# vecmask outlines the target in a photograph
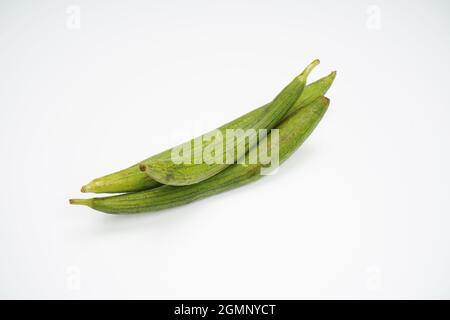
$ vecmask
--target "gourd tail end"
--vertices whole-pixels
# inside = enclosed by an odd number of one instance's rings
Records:
[[[104,185],[104,182],[101,180],[103,179],[95,179],[93,180],[87,184],[82,186],[81,191],[82,193],[86,193],[93,192],[95,193],[102,189]]]
[[[83,205],[87,206],[92,207],[93,203],[93,199],[70,199],[69,202],[70,204],[75,205]]]
[[[330,76],[332,79],[333,81],[336,77],[337,72],[336,71],[332,71],[330,74]]]
[[[311,71],[319,64],[320,64],[320,60],[318,59],[316,59],[308,65],[304,70],[301,75],[302,76],[308,76]]]
[[[320,97],[320,100],[321,98],[323,104],[327,107],[328,107],[330,103],[330,99],[324,96]]]

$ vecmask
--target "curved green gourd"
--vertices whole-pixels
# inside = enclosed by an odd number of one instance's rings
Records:
[[[315,60],[305,68],[302,73],[291,81],[275,98],[266,109],[260,118],[255,118],[247,123],[242,123],[238,126],[233,127],[229,126],[223,129],[217,129],[205,135],[191,140],[170,150],[170,156],[165,152],[156,155],[141,163],[140,167],[141,171],[145,171],[150,177],[162,184],[178,186],[195,184],[207,179],[217,174],[245,155],[248,150],[256,145],[256,139],[250,142],[242,138],[236,143],[234,138],[226,139],[219,139],[212,142],[204,138],[207,136],[217,136],[218,133],[223,137],[227,137],[227,130],[234,129],[239,129],[241,133],[251,129],[254,137],[260,129],[271,129],[283,118],[294,105],[301,95],[306,84],[307,78],[311,71],[319,64],[319,60]],[[222,150],[220,159],[208,163],[203,157],[208,148],[211,150]],[[225,161],[226,155],[232,155],[231,161]],[[180,156],[181,149],[188,157]],[[177,159],[173,158],[178,154]]]
[[[165,185],[149,190],[133,193],[102,198],[82,199],[73,199],[69,201],[73,204],[85,205],[102,212],[118,214],[128,214],[155,211],[185,204],[244,185],[263,177],[260,172],[263,166],[260,164],[246,165],[234,164],[211,178],[196,184],[181,186],[173,186]],[[280,163],[284,162],[304,141],[314,129],[325,113],[330,101],[324,97],[320,97],[308,105],[293,113],[278,126],[279,132],[279,155]],[[268,141],[269,146],[273,141]]]
[[[141,172],[138,163],[130,167],[93,180],[82,188],[82,192],[105,193],[117,193],[134,192],[146,190],[161,186],[162,185],[148,176],[145,172]],[[331,86],[337,73],[333,71],[328,75],[306,86],[303,91],[300,97],[288,113],[283,119],[296,112],[301,108],[310,103],[319,97],[324,95]],[[260,118],[270,104],[268,104],[251,111],[219,128],[220,129],[225,129],[228,127],[240,127],[241,124],[251,122],[255,118]],[[170,151],[166,150],[167,155],[170,155]]]

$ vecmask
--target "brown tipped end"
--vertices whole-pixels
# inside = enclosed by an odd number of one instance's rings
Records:
[[[92,206],[93,199],[69,199],[69,203],[73,205],[81,205]]]
[[[328,107],[330,103],[330,99],[324,96],[323,96],[319,98],[321,99],[321,103],[322,102],[324,106]]]
[[[147,168],[148,167],[144,164],[140,164],[139,167],[140,171],[145,172]]]
[[[86,186],[82,186],[81,191],[83,193],[87,192],[86,191]]]

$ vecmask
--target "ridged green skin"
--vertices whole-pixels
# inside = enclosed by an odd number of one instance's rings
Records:
[[[119,171],[93,180],[82,189],[83,192],[104,193],[115,193],[136,192],[151,189],[162,185],[157,182],[139,169],[139,163],[127,168]],[[306,86],[302,94],[290,111],[284,116],[283,120],[303,107],[307,105],[319,97],[325,95],[328,90],[331,86],[337,73],[333,72],[328,75]],[[228,127],[240,127],[244,124],[253,121],[254,118],[260,118],[270,104],[266,104],[230,122],[223,125],[218,129],[225,129]],[[166,154],[170,156],[170,150],[166,150]]]
[[[172,158],[172,151],[168,158],[166,153],[155,155],[140,165],[140,169],[145,172],[152,178],[162,184],[177,186],[195,184],[205,180],[217,174],[225,169],[232,164],[226,161],[207,163],[201,159],[206,148],[210,146],[212,150],[216,149],[214,146],[221,148],[224,156],[230,153],[234,155],[236,160],[244,156],[249,149],[256,145],[256,141],[250,143],[243,140],[237,143],[233,141],[226,141],[224,146],[221,140],[212,142],[206,141],[202,137],[198,137],[175,148],[181,149],[183,145],[190,151],[192,155],[200,154],[200,163],[189,162],[175,163]],[[228,127],[225,129],[213,131],[220,132],[224,138],[226,135],[226,130],[233,129],[245,130],[252,129],[257,132],[261,129],[271,129],[275,127],[294,105],[303,92],[309,73],[319,64],[319,60],[315,60],[305,68],[303,72],[289,83],[275,98],[266,109],[266,112],[262,114],[261,118],[255,118],[247,123],[241,123],[239,127]],[[199,147],[196,146],[196,141],[199,141]],[[239,149],[239,145],[244,146]]]
[[[170,186],[166,185],[150,190],[127,194],[102,198],[82,199],[75,199],[71,200],[72,204],[86,205],[96,210],[108,213],[119,214],[128,214],[155,211],[185,204],[247,184],[262,177],[260,171],[262,167],[260,164],[246,165],[235,164],[207,180],[201,182],[196,184],[184,186]],[[284,162],[303,142],[311,133],[324,115],[329,105],[329,100],[324,97],[320,97],[313,102],[303,108],[292,114],[278,126],[279,132],[279,155],[280,163]],[[271,139],[269,139],[268,144],[270,146]]]

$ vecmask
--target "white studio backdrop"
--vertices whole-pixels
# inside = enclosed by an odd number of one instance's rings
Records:
[[[287,299],[314,298],[450,298],[450,208],[448,199],[450,188],[450,93],[448,88],[450,71],[450,3],[446,1],[199,1],[0,1],[0,298],[144,298],[155,299],[174,298]],[[80,197],[79,188],[93,178],[121,169],[189,138],[213,129],[267,102],[314,58],[321,58],[321,65],[312,72],[311,81],[337,70],[337,79],[327,95],[332,100],[328,113],[308,140],[273,176],[268,176],[253,184],[179,208],[149,214],[114,216],[67,204],[70,197]]]

